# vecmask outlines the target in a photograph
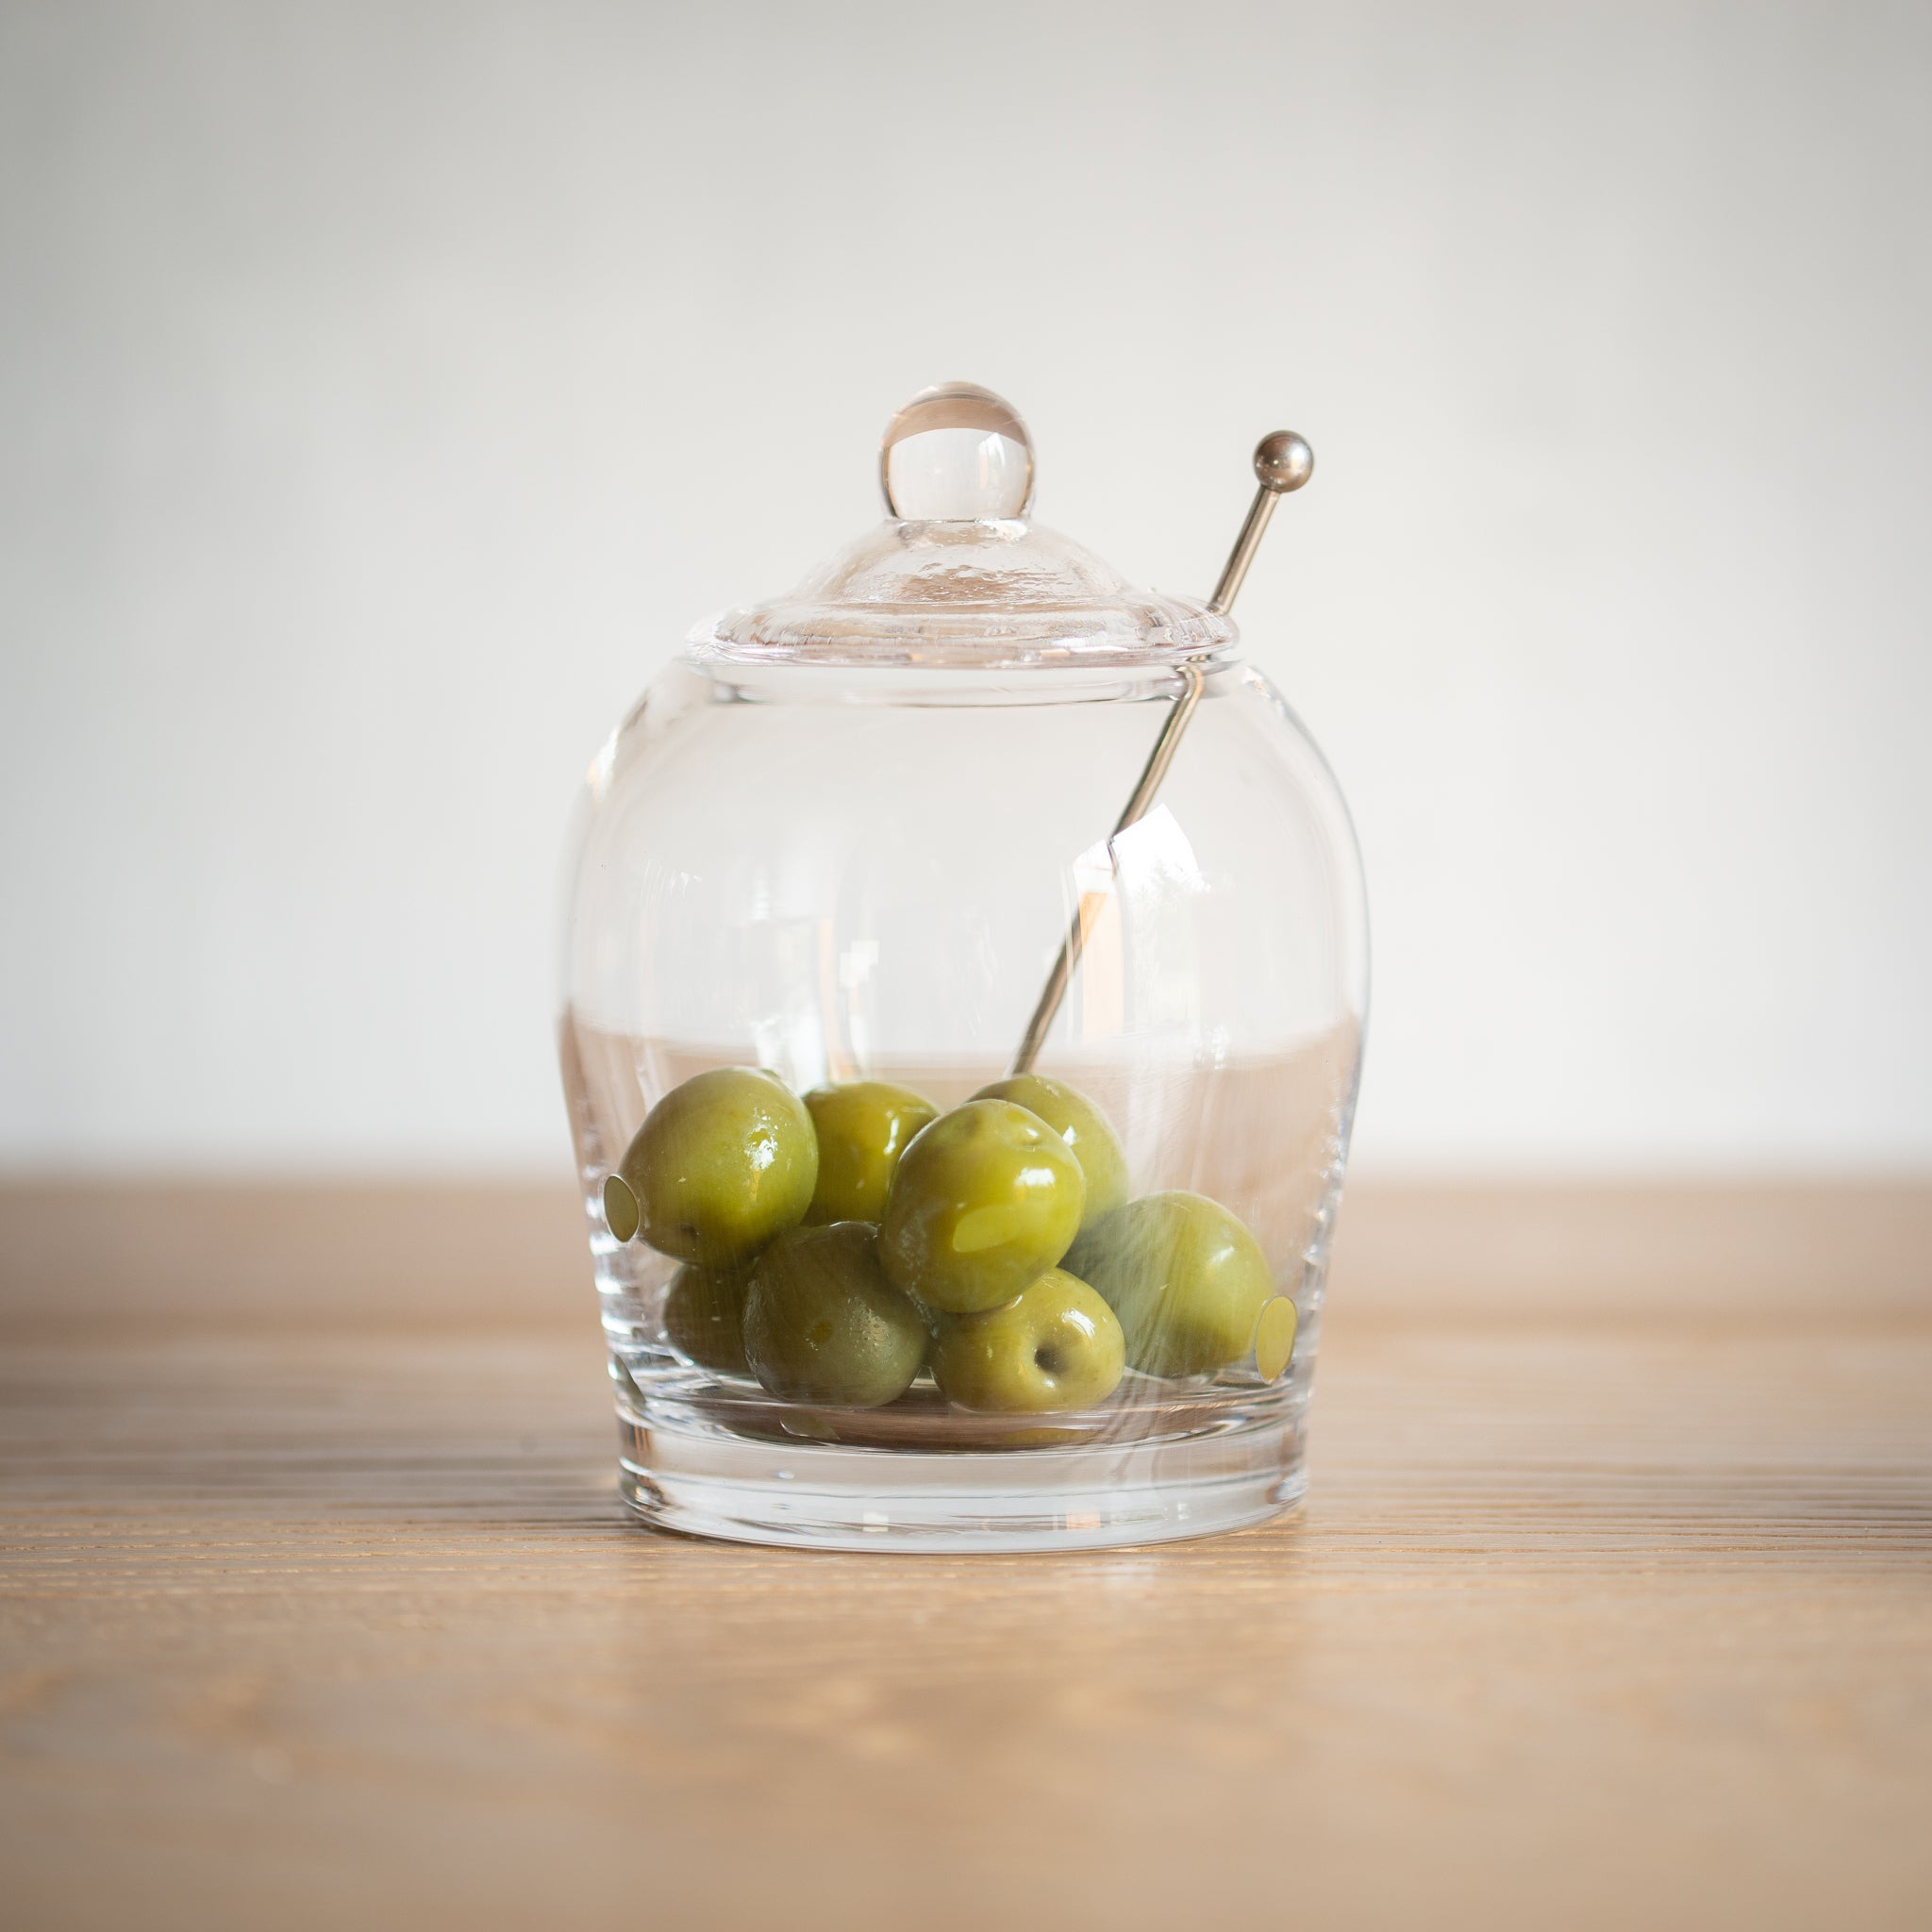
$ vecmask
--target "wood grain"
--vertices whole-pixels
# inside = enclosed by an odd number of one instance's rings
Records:
[[[125,1326],[111,1296],[50,1326],[29,1284],[0,1351],[0,1915],[24,1928],[816,1926],[1171,1926],[1248,1920],[1320,1927],[1921,1927],[1932,1904],[1932,1310],[1909,1298],[1925,1254],[1895,1253],[1893,1287],[1785,1304],[1735,1282],[1703,1299],[1599,1306],[1555,1275],[1549,1304],[1461,1321],[1448,1263],[1406,1304],[1337,1291],[1317,1389],[1311,1502],[1293,1521],[1194,1545],[1070,1557],[903,1558],[731,1550],[645,1533],[618,1516],[598,1341],[586,1290],[557,1322],[448,1323],[446,1291],[396,1280],[389,1325],[222,1318]],[[149,1252],[160,1279],[194,1281],[194,1266]],[[220,1225],[196,1236],[220,1272]],[[232,1255],[265,1237],[237,1223]]]
[[[590,1280],[582,1209],[566,1182],[233,1182],[67,1179],[0,1184],[0,1324],[97,1323],[388,1326],[447,1321],[567,1322],[586,1307]],[[1695,1310],[1807,1318],[1827,1307],[1851,1320],[1932,1308],[1932,1185],[1924,1180],[1664,1184],[1428,1184],[1362,1179],[1349,1183],[1336,1247],[1333,1282],[1337,1305],[1367,1316],[1614,1320]]]

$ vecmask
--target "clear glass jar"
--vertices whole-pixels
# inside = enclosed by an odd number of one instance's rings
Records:
[[[1297,1499],[1324,1272],[1358,1076],[1367,975],[1364,887],[1347,813],[1328,768],[1276,691],[1238,655],[1232,625],[1197,604],[1135,591],[1087,552],[1029,522],[1032,456],[1017,416],[986,392],[955,387],[915,400],[888,431],[883,467],[891,519],[792,595],[703,625],[597,757],[580,811],[568,874],[560,1052],[618,1406],[623,1494],[644,1518],[679,1530],[759,1541],[851,1548],[1086,1547],[1189,1536],[1259,1521]],[[1111,1389],[1069,1372],[1058,1401],[1040,1378],[1087,1329],[1015,1339],[1024,1299],[962,1309],[901,1239],[878,1291],[916,1311],[923,1365],[847,1400],[776,1362],[790,1233],[704,1274],[631,1233],[625,1155],[658,1102],[708,1068],[763,1068],[797,1095],[862,1080],[912,1089],[942,1115],[1010,1072],[1063,945],[1071,964],[1033,1068],[1100,1109],[1126,1163],[1126,1207],[1082,1153],[1080,1232],[1070,1252],[1014,1250],[1091,1283],[1121,1323]],[[1144,815],[1108,833],[1179,704],[1191,707]],[[891,1187],[914,1197],[945,1169],[893,1150]],[[1176,1348],[1207,1295],[1222,1341]],[[829,1163],[829,1118],[814,1106],[812,1128]],[[739,1159],[730,1133],[701,1158]],[[981,1103],[990,1134],[1014,1126]]]

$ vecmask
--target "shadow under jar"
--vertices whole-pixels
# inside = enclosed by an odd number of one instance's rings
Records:
[[[958,385],[916,398],[889,429],[881,463],[891,518],[789,595],[702,625],[597,757],[580,808],[568,867],[560,1054],[620,1419],[622,1493],[651,1523],[713,1537],[837,1549],[1074,1549],[1187,1537],[1259,1522],[1299,1499],[1324,1273],[1358,1077],[1368,971],[1363,883],[1344,804],[1323,758],[1270,683],[1239,657],[1233,625],[1199,604],[1135,590],[1087,550],[1031,522],[1032,452],[1018,416],[991,393]],[[1115,817],[1179,700],[1199,691],[1152,806],[1115,835]],[[1050,971],[1071,931],[1076,959],[1025,1081],[974,1100],[1011,1075]]]

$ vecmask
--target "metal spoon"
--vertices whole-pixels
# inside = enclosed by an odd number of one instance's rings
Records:
[[[1262,439],[1254,454],[1254,469],[1258,487],[1207,609],[1225,615],[1239,593],[1279,498],[1308,482],[1315,461],[1310,444],[1292,431],[1276,431]],[[1109,838],[1108,844],[1149,810],[1203,693],[1207,673],[1198,662],[1182,666],[1183,689],[1174,702],[1149,757]],[[1085,942],[1084,910],[1076,909],[1016,1054],[1011,1071],[1015,1074],[1030,1073],[1061,1005]]]

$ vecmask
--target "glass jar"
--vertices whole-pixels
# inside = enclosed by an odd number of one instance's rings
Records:
[[[703,625],[596,757],[579,811],[567,876],[560,1055],[620,1420],[622,1493],[650,1522],[719,1538],[841,1548],[1080,1548],[1185,1537],[1258,1522],[1298,1499],[1324,1281],[1359,1070],[1367,971],[1364,886],[1345,806],[1321,754],[1268,680],[1240,658],[1233,624],[1200,603],[1137,591],[1085,549],[1030,521],[1033,453],[1019,417],[990,392],[957,385],[917,397],[888,429],[881,462],[890,519],[790,595]]]

